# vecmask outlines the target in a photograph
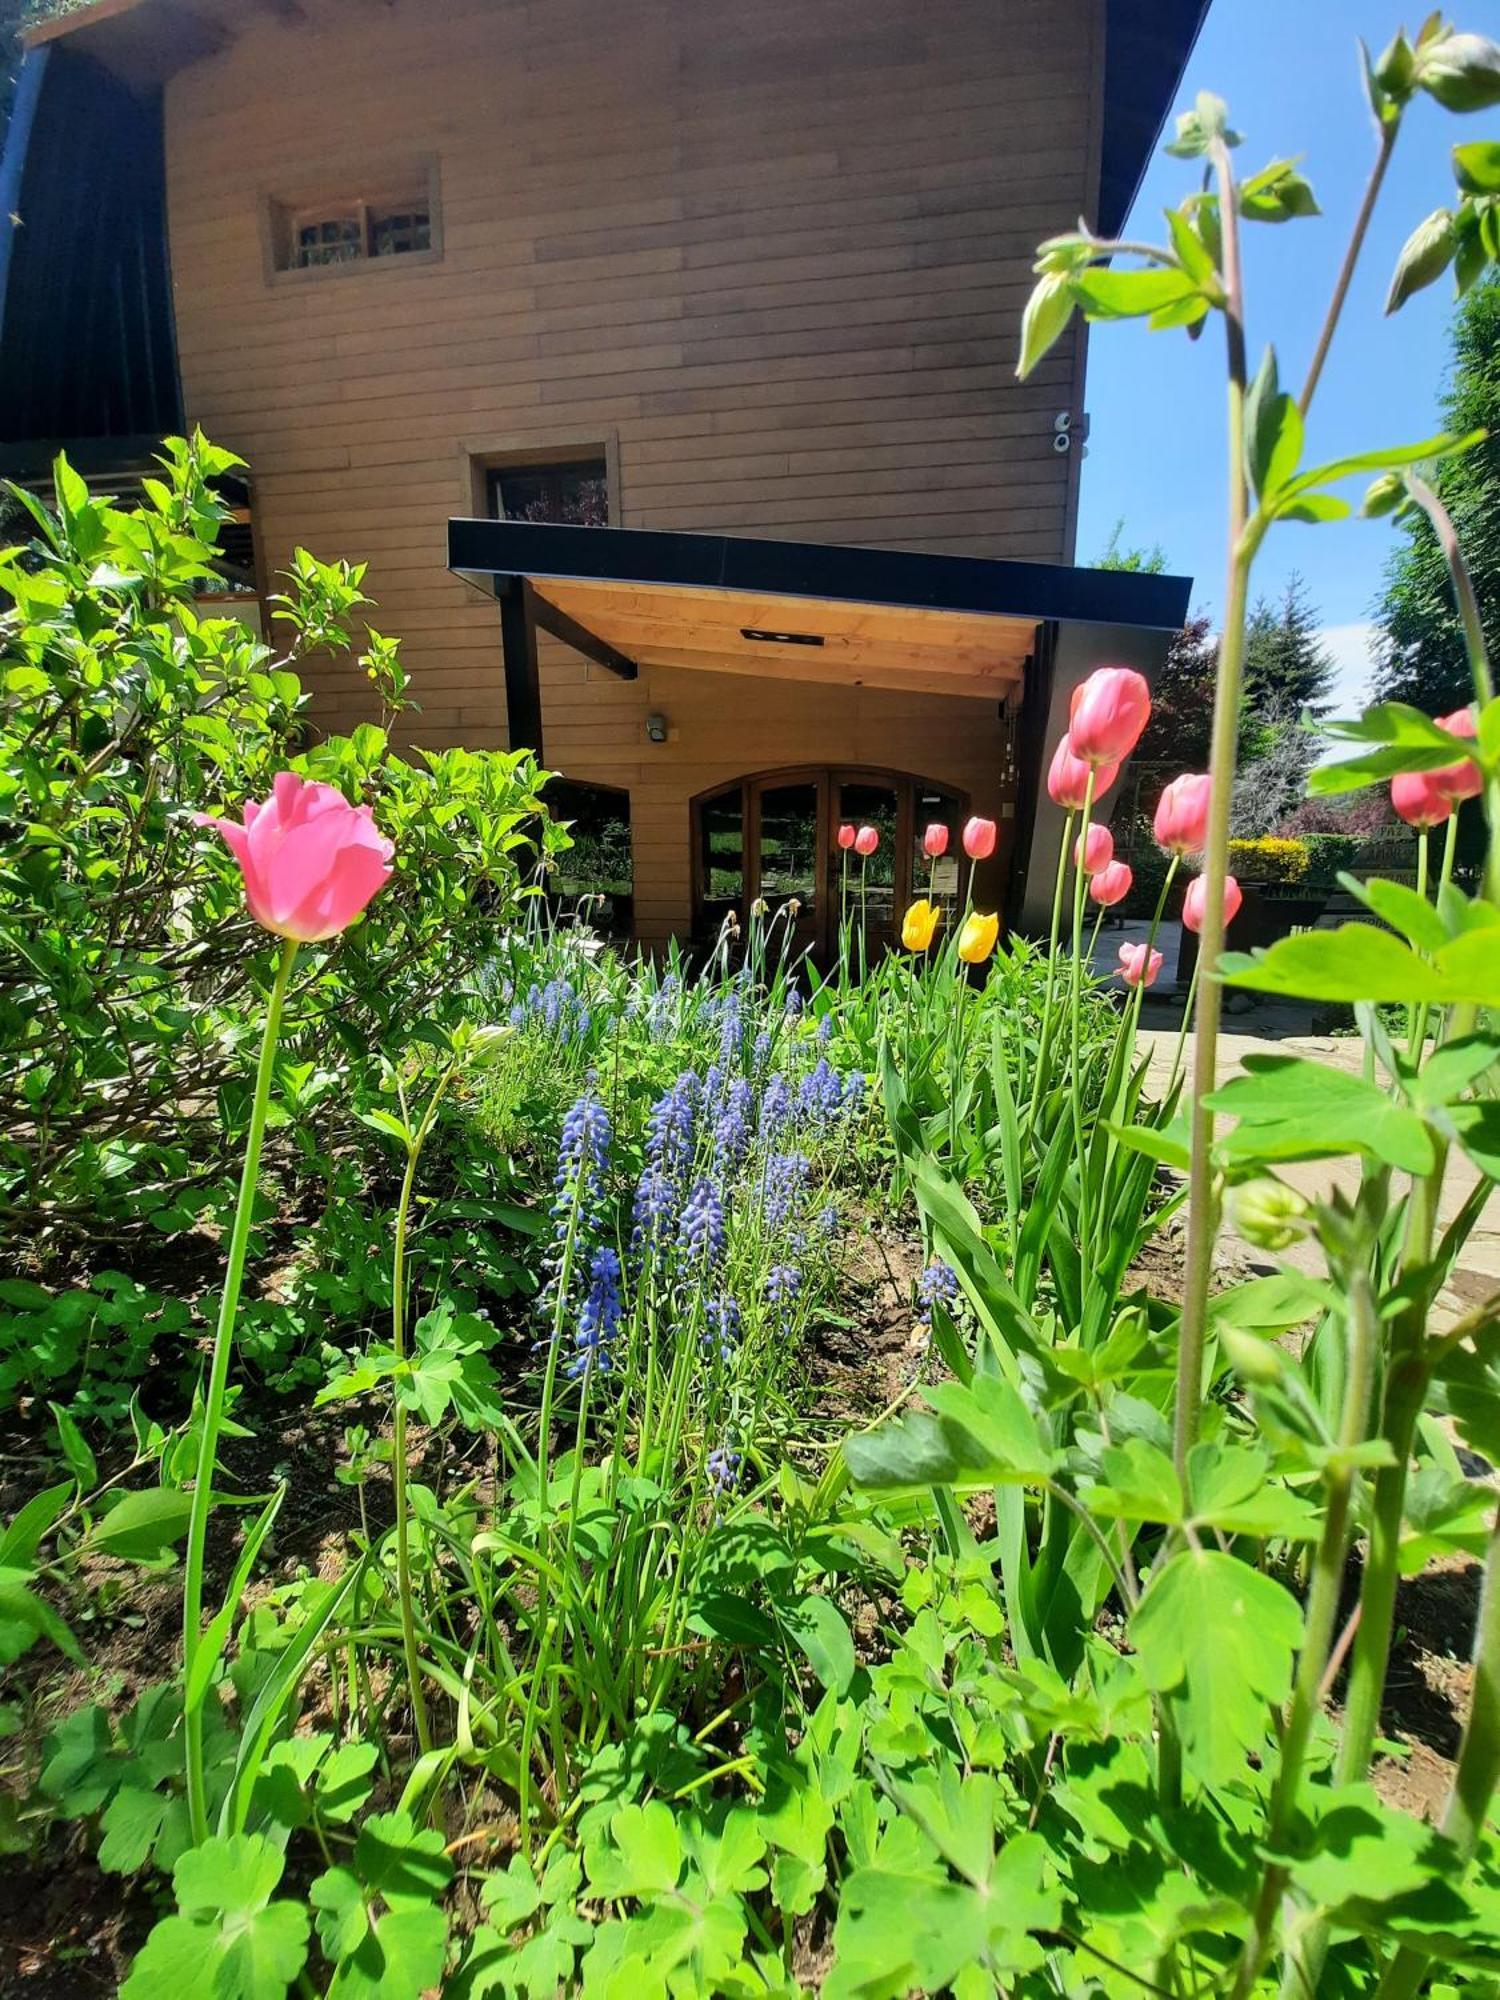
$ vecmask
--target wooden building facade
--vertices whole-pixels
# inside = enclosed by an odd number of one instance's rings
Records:
[[[299,546],[367,561],[377,626],[400,637],[421,706],[416,741],[503,747],[511,727],[494,594],[448,565],[452,517],[747,537],[1060,566],[1072,563],[1084,417],[1085,335],[1076,327],[1025,385],[1013,374],[1035,243],[1079,218],[1118,226],[1202,14],[1201,0],[525,0],[97,0],[35,32],[1,187],[28,225],[0,278],[0,433],[12,446],[113,444],[116,461],[180,416],[249,461],[258,575],[270,579]],[[687,932],[764,887],[791,893],[810,825],[816,856],[839,818],[872,817],[890,840],[889,901],[899,899],[923,814],[982,812],[1003,827],[983,891],[1003,896],[1037,786],[1026,740],[1057,702],[1056,659],[1157,657],[1185,592],[1145,591],[1084,642],[1020,605],[1004,640],[963,631],[932,647],[920,605],[859,653],[828,631],[777,636],[753,603],[663,601],[646,579],[610,616],[630,677],[547,632],[539,644],[539,732],[546,763],[628,820],[634,929],[646,941]],[[149,298],[107,244],[76,282],[89,299],[127,291],[143,341],[100,421],[52,380],[43,258],[66,253],[27,238],[110,173],[109,129],[134,160],[159,147],[158,175],[133,202],[158,203],[169,299]],[[343,729],[366,714],[366,685],[351,661],[316,668],[314,720]],[[93,104],[96,136],[64,167],[46,149]],[[166,338],[176,379],[142,401],[142,369]]]

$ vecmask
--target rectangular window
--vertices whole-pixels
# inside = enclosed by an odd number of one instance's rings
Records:
[[[375,260],[435,256],[441,249],[436,162],[430,160],[348,174],[338,183],[265,197],[262,208],[268,278],[363,265]]]
[[[493,518],[566,525],[603,526],[610,520],[606,457],[602,454],[556,462],[544,461],[491,466],[488,470],[488,511]]]

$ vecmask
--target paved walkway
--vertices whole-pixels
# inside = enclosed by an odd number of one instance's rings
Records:
[[[1264,1053],[1307,1057],[1358,1074],[1362,1065],[1362,1045],[1358,1037],[1314,1033],[1309,1023],[1315,1010],[1287,1003],[1258,1004],[1251,1014],[1227,1020],[1216,1050],[1217,1079],[1221,1083],[1240,1073],[1245,1056]],[[1500,1295],[1500,1192],[1499,1188],[1471,1235],[1439,1304],[1436,1320],[1444,1325]],[[1352,1192],[1358,1186],[1359,1170],[1355,1158],[1279,1163],[1275,1170],[1286,1182],[1311,1198],[1323,1197],[1336,1186]],[[1462,1153],[1451,1156],[1439,1212],[1441,1226],[1452,1220],[1481,1176]],[[1141,1046],[1153,1050],[1152,1078],[1164,1084],[1177,1046],[1180,1002],[1170,1023],[1143,1025]],[[1301,1242],[1283,1254],[1285,1261],[1316,1276],[1325,1275],[1322,1257],[1316,1243]],[[1275,1268],[1266,1253],[1241,1244],[1247,1261],[1259,1271]],[[1192,1039],[1189,1035],[1184,1067],[1191,1073]]]

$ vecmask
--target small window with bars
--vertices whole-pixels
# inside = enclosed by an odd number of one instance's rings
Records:
[[[311,191],[292,197],[268,198],[265,204],[269,276],[357,266],[375,260],[435,255],[440,248],[436,172],[431,162],[396,173],[372,174],[364,189]]]

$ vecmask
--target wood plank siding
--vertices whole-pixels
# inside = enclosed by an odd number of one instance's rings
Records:
[[[412,732],[423,743],[505,744],[498,607],[444,569],[447,517],[476,511],[476,467],[501,455],[606,448],[613,522],[1059,561],[1071,559],[1078,454],[1053,452],[1054,414],[1081,410],[1082,336],[1069,336],[1025,386],[1012,372],[1035,242],[1095,208],[1102,73],[1101,0],[501,0],[303,0],[301,20],[251,10],[231,46],[169,79],[165,106],[170,242],[183,384],[189,417],[251,462],[264,564],[284,567],[296,545],[367,560],[377,626],[401,637],[423,711]],[[554,769],[631,791],[638,928],[647,939],[687,927],[691,887],[687,802],[737,774],[811,762],[897,768],[956,786],[1000,818],[1007,733],[995,701],[651,667],[624,683],[547,639],[541,663],[546,760]],[[436,161],[442,254],[272,279],[263,252],[265,201],[417,157]],[[315,666],[315,720],[341,728],[366,714],[366,686],[351,663]],[[650,711],[669,718],[668,743],[646,741]]]

